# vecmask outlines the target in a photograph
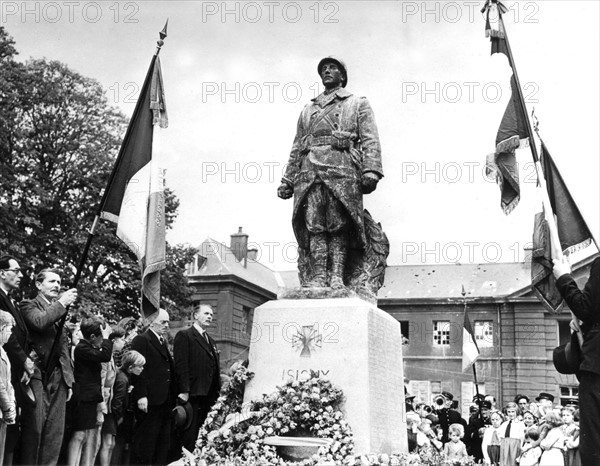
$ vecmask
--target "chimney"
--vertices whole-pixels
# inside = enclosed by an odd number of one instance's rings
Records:
[[[256,248],[252,248],[247,250],[247,258],[251,260],[256,260],[258,255],[258,249]]]
[[[239,227],[238,233],[231,234],[231,239],[230,248],[236,258],[239,262],[243,262],[244,268],[246,265],[247,252],[248,240],[248,235],[242,232],[242,227]]]

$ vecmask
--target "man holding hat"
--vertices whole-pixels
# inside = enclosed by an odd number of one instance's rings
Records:
[[[367,241],[362,196],[375,190],[378,182],[383,176],[379,138],[372,109],[366,98],[356,96],[345,90],[348,80],[347,68],[341,60],[333,57],[325,57],[316,67],[326,90],[303,109],[298,122],[297,131],[284,176],[277,195],[284,200],[294,196],[293,217],[293,229],[299,245],[299,262],[300,281],[303,286],[342,288],[348,284],[344,274],[347,261],[352,264],[352,258],[347,256],[350,249],[365,251]]]
[[[132,444],[132,452],[137,465],[163,465],[168,463],[168,454],[170,446],[172,419],[172,411],[175,405],[176,388],[175,381],[175,370],[173,360],[167,346],[167,338],[169,326],[169,315],[163,308],[149,317],[150,325],[145,332],[136,336],[131,343],[131,349],[141,354],[146,360],[145,369],[138,375],[132,377],[133,392],[131,397],[135,407],[136,424],[134,430]]]

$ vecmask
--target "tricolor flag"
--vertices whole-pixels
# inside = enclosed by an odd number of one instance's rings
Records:
[[[466,370],[478,359],[480,352],[476,342],[475,337],[468,315],[466,306],[465,304],[462,350],[462,368],[463,372]]]
[[[143,317],[158,311],[160,304],[160,270],[165,269],[165,223],[163,170],[157,166],[157,150],[155,127],[166,128],[168,123],[167,118],[163,84],[159,57],[156,53],[153,58],[125,136],[113,172],[112,182],[108,187],[100,217],[117,223],[117,234],[138,257],[142,271],[142,298],[141,309]]]
[[[486,15],[486,37],[490,37],[491,45],[491,54],[500,53],[505,55],[513,72],[511,79],[511,98],[506,109],[496,136],[496,148],[493,154],[488,155],[486,162],[487,174],[490,178],[495,179],[500,186],[501,194],[501,206],[505,214],[509,214],[517,205],[520,199],[520,192],[518,166],[515,152],[517,148],[528,147],[528,135],[526,119],[526,110],[519,95],[519,88],[514,73],[513,64],[502,20],[502,14],[508,10],[501,2],[494,0],[488,0],[482,10]]]
[[[560,240],[560,248],[564,254],[569,254],[589,246],[592,241],[592,235],[543,141],[540,158],[546,185],[540,189],[547,189],[551,207],[555,215],[557,229]],[[555,280],[552,273],[553,261],[548,223],[543,212],[536,215],[535,220],[533,239],[533,249],[531,273],[533,290],[548,311],[552,313],[561,312],[563,300],[555,285]]]

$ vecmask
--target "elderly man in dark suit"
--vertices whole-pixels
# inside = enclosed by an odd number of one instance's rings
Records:
[[[20,386],[21,381],[28,382],[34,371],[33,361],[29,358],[28,339],[28,330],[22,315],[18,309],[17,304],[10,296],[11,292],[18,289],[23,274],[17,260],[11,256],[1,256],[0,261],[0,309],[12,315],[15,321],[11,336],[4,347],[11,364],[11,382],[14,388],[17,402],[17,410],[25,401]],[[19,417],[16,423],[8,426],[6,439],[4,465],[12,464],[14,450],[19,440]]]
[[[169,326],[169,315],[165,310],[161,309],[149,317],[150,327],[143,333],[135,337],[131,344],[131,349],[140,353],[146,360],[145,369],[141,374],[132,378],[133,389],[132,399],[136,406],[136,415],[137,423],[134,431],[132,445],[133,460],[142,465],[163,465],[167,463],[170,442],[172,421],[172,410],[175,404],[176,388],[174,363],[168,349],[166,340]]]
[[[44,269],[38,273],[35,279],[35,285],[39,292],[34,299],[22,301],[20,308],[29,332],[29,345],[35,357],[35,369],[30,384],[36,400],[35,404],[24,404],[22,414],[22,426],[21,463],[29,465],[53,465],[57,463],[63,439],[64,431],[66,404],[72,393],[71,388],[74,380],[73,373],[73,364],[69,354],[67,338],[57,324],[67,309],[77,298],[77,289],[66,290],[60,297],[61,279],[56,270]],[[56,358],[51,357],[52,349],[56,338],[58,343]]]
[[[198,432],[205,419],[212,405],[218,397],[221,385],[220,380],[219,357],[214,340],[208,335],[207,330],[213,319],[213,309],[207,305],[201,305],[192,312],[193,326],[177,332],[174,342],[174,354],[179,392],[178,397],[184,402],[189,401],[192,407],[193,417],[190,427],[182,435],[182,444],[188,450],[193,451]]]
[[[596,258],[592,264],[589,278],[583,290],[580,290],[570,273],[570,267],[566,259],[562,261],[555,260],[553,273],[557,279],[556,284],[559,291],[573,313],[582,322],[581,327],[583,335],[582,355],[583,359],[577,374],[579,381],[580,433],[580,452],[582,465],[600,465],[600,318],[600,258]]]

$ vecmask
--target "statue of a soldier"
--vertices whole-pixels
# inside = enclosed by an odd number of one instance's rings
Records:
[[[317,69],[326,90],[304,107],[298,121],[297,130],[285,174],[278,189],[278,196],[284,200],[294,196],[293,217],[293,228],[299,247],[299,263],[300,281],[303,286],[342,288],[346,286],[365,286],[371,268],[384,269],[389,246],[381,228],[363,208],[362,196],[375,190],[378,182],[383,176],[380,145],[373,112],[366,98],[356,96],[345,90],[348,79],[347,68],[341,60],[331,57],[320,60]],[[373,246],[381,252],[376,265],[368,266],[367,250],[372,250]],[[368,286],[374,292],[383,284],[383,270],[379,270],[378,286]]]

